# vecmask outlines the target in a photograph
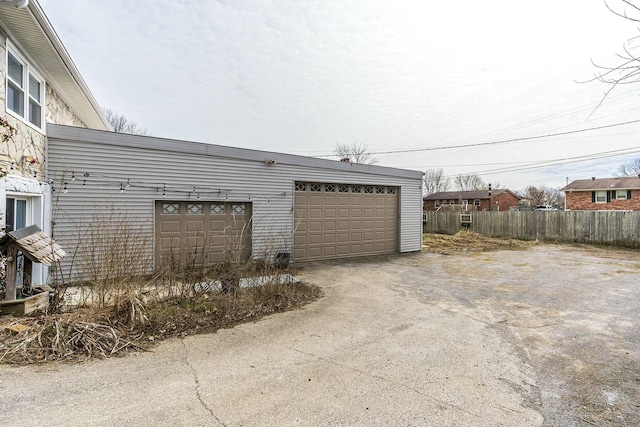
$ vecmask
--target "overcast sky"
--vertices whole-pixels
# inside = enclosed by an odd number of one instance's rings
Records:
[[[640,85],[617,88],[599,109],[591,114],[608,87],[601,83],[578,83],[592,78],[596,69],[590,61],[605,65],[617,64],[616,55],[628,39],[638,35],[637,25],[611,14],[602,0],[540,0],[533,2],[458,0],[324,1],[276,0],[40,0],[41,5],[99,103],[129,117],[156,136],[330,158],[336,145],[355,142],[366,144],[382,165],[417,170],[443,168],[447,176],[477,172],[486,181],[517,191],[529,184],[561,187],[568,180],[613,176],[619,164],[640,155],[639,123],[534,140],[448,149],[442,147],[493,142],[611,125],[639,119]],[[626,155],[553,165],[544,163],[626,149]]]

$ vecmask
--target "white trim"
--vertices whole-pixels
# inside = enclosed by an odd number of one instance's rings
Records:
[[[595,203],[607,203],[607,191],[605,190],[598,190],[600,191],[595,191]],[[604,195],[604,199],[603,201],[599,201],[598,198],[598,193],[603,193]]]

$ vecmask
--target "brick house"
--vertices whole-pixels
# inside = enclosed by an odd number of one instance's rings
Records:
[[[486,190],[440,192],[432,194],[423,198],[423,210],[430,211],[438,210],[447,205],[462,205],[463,209],[483,211],[493,210],[506,211],[513,207],[518,207],[519,203],[522,198],[507,189],[494,189],[490,191]]]
[[[566,206],[567,210],[640,210],[640,176],[629,177],[609,178],[598,179],[594,178],[574,181],[561,189],[566,194]]]

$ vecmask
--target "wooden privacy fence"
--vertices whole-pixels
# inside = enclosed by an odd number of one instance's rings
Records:
[[[509,237],[526,240],[548,240],[564,242],[577,242],[609,244],[631,247],[640,247],[640,211],[509,211],[485,212],[466,212],[471,218],[471,222],[467,228],[472,231],[482,235],[493,237]],[[435,233],[454,234],[464,228],[461,222],[461,212],[445,212],[425,211],[423,217],[424,221],[423,232],[428,233]]]

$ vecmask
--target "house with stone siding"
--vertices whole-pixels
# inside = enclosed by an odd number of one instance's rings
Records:
[[[462,206],[462,210],[468,210],[487,211],[491,210],[498,211],[506,211],[518,207],[521,197],[507,189],[494,189],[490,190],[454,191],[439,192],[434,193],[423,198],[423,210],[428,211],[447,209],[447,206],[455,205]]]
[[[572,182],[560,190],[565,192],[566,198],[566,210],[640,210],[640,176],[632,176],[634,177],[596,178],[577,180]]]
[[[0,88],[0,132],[3,136],[0,140],[0,224],[2,233],[35,224],[51,235],[51,188],[45,172],[47,127],[50,123],[104,130],[111,129],[98,104],[86,85],[37,1],[1,2],[0,14],[0,72],[3,82]],[[45,283],[47,272],[39,265],[34,265],[33,283]]]

